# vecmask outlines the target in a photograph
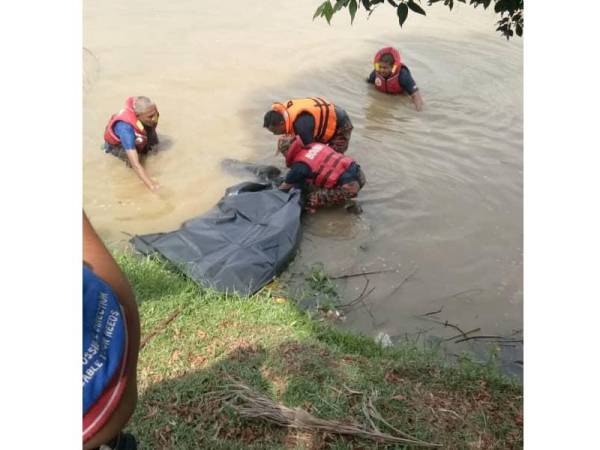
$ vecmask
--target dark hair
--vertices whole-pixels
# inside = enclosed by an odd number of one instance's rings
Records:
[[[267,128],[271,126],[276,126],[284,122],[284,117],[278,112],[273,110],[269,110],[265,115],[264,118],[263,127]]]
[[[379,62],[383,62],[388,64],[390,65],[394,65],[395,61],[393,55],[390,53],[385,53],[383,54],[382,54],[379,60]]]

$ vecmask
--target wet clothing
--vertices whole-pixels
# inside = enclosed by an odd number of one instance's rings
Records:
[[[146,147],[147,141],[147,137],[146,128],[138,118],[134,110],[135,97],[127,97],[124,107],[118,113],[111,116],[105,128],[104,137],[105,142],[111,145],[122,145],[121,139],[115,132],[114,127],[119,122],[124,122],[130,125],[134,131],[135,137],[135,147],[141,152]]]
[[[318,142],[313,138],[314,133],[315,123],[314,117],[309,113],[305,112],[299,114],[293,124],[293,132],[300,137],[305,145],[307,145],[313,142]],[[345,110],[339,107],[334,107],[335,112],[337,119],[336,124],[336,128],[343,126],[350,120]]]
[[[284,180],[288,184],[292,184],[298,186],[302,186],[305,181],[311,176],[311,168],[306,164],[298,161],[291,166]],[[354,161],[340,176],[338,184],[342,185],[358,179],[359,177],[360,166]]]
[[[118,405],[123,393],[127,380],[126,366],[128,342],[125,314],[112,288],[89,268],[83,264],[83,321],[82,371],[83,393],[83,441],[86,441],[102,428]]]
[[[343,155],[336,151],[328,145],[320,143],[313,143],[306,147],[297,135],[291,144],[285,154],[286,165],[289,167],[296,163],[303,163],[309,167],[310,171],[308,182],[319,187],[331,188],[336,185],[341,175],[353,162],[352,158]]]
[[[156,127],[151,127],[144,124],[138,119],[133,109],[135,97],[128,97],[125,102],[124,108],[117,113],[111,116],[105,128],[104,137],[105,142],[103,147],[106,153],[110,153],[122,159],[128,160],[125,153],[121,150],[130,151],[135,149],[141,154],[146,154],[150,149],[159,142],[156,133]]]
[[[119,138],[121,142],[122,147],[126,150],[135,150],[135,134],[133,126],[125,122],[121,121],[117,121],[113,127],[113,131]]]
[[[271,109],[281,115],[284,120],[285,133],[289,134],[293,132],[293,126],[298,116],[302,114],[308,114],[313,118],[314,122],[309,139],[318,142],[328,142],[334,135],[337,125],[337,117],[333,103],[321,97],[303,98],[291,99],[284,103],[277,102],[272,104]]]
[[[343,204],[357,195],[367,181],[359,165],[350,158],[340,154],[327,145],[316,143],[304,147],[302,141],[297,137],[286,151],[286,164],[290,169],[285,178],[285,182],[300,188],[308,194],[306,208],[313,211],[318,208]]]
[[[347,120],[344,124],[339,126],[336,130],[336,132],[331,140],[326,144],[331,147],[336,151],[340,153],[344,153],[347,151],[353,128],[353,126],[348,115]]]
[[[339,107],[335,106],[335,113],[337,117],[337,123],[335,132],[331,139],[326,143],[337,151],[343,153],[347,150],[353,127],[350,119],[345,110]],[[315,142],[313,135],[315,125],[315,121],[312,115],[307,113],[300,113],[293,125],[293,130],[296,135],[299,135],[305,145]]]
[[[285,120],[285,134],[298,134],[306,146],[314,142],[326,143],[340,153],[344,153],[348,147],[353,127],[350,119],[345,110],[319,97],[303,99],[292,99],[285,104],[279,103],[273,103],[272,109],[282,114]]]
[[[103,147],[104,153],[109,153],[123,161],[129,166],[130,166],[129,160],[127,156],[127,151],[132,151],[136,150],[135,147],[130,147],[131,139],[131,133],[133,133],[133,127],[127,123],[121,122],[117,122],[113,128],[116,134],[118,134],[121,140],[122,144],[116,145],[112,145],[106,142],[104,143]],[[155,128],[144,126],[147,134],[147,144],[143,150],[138,150],[138,154],[142,160],[148,153],[152,151],[152,147],[158,144],[159,142]]]
[[[111,148],[119,147],[125,150],[132,150],[136,149],[135,142],[135,133],[133,127],[127,123],[118,120],[112,128],[121,141],[121,144],[112,145],[107,142],[105,142],[103,147],[106,153],[111,152]],[[146,126],[144,127],[147,137],[147,143],[143,149],[137,149],[139,154],[147,154],[153,147],[159,143],[158,137],[155,128]]]
[[[352,203],[352,199],[355,198],[362,187],[358,181],[354,181],[332,189],[325,189],[323,188],[310,190],[307,197],[305,208],[306,209],[312,212],[321,208],[341,206],[350,206]],[[365,175],[361,172],[363,179]]]
[[[305,207],[307,210],[314,211],[320,208],[329,207],[334,207],[343,205],[348,206],[352,204],[351,200],[356,197],[358,193],[366,183],[366,178],[363,171],[358,164],[354,162],[341,176],[336,187],[330,189],[320,188],[316,188],[313,186],[309,186]]]
[[[418,89],[418,88],[407,66],[403,65],[401,66],[398,76],[398,81],[403,91],[404,92],[410,95],[414,94]],[[375,84],[376,79],[377,75],[375,70],[373,70],[366,81],[371,84]]]

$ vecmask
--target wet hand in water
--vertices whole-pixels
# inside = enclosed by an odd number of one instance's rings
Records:
[[[157,199],[158,200],[162,203],[165,203],[170,204],[171,200],[175,198],[175,194],[174,193],[169,187],[159,186],[159,187],[153,190],[152,192]]]
[[[423,108],[424,103],[422,98],[419,92],[417,90],[412,96],[412,100],[414,104],[417,111],[421,111]]]

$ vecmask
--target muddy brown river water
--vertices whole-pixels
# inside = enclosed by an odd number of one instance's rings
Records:
[[[319,1],[279,2],[276,8],[269,2],[218,2],[148,0],[84,2],[83,206],[103,238],[116,245],[125,244],[129,234],[168,231],[215,205],[226,187],[241,180],[219,169],[224,157],[282,166],[282,161],[273,155],[275,138],[262,128],[262,117],[272,101],[312,95],[324,95],[347,110],[355,126],[348,154],[361,164],[369,182],[359,196],[364,212],[359,216],[330,210],[306,219],[300,252],[290,267],[290,273],[306,272],[313,263],[321,262],[332,275],[362,271],[395,270],[368,276],[371,292],[361,307],[349,312],[342,326],[393,341],[405,339],[441,340],[460,334],[450,323],[465,331],[481,328],[475,334],[521,337],[523,288],[522,244],[523,194],[523,50],[520,38],[508,42],[494,31],[495,15],[458,4],[452,12],[441,6],[430,7],[426,18],[411,15],[401,31],[390,8],[381,8],[368,19],[361,15],[351,27],[346,12],[334,19],[332,27],[311,17]],[[147,95],[157,102],[161,115],[158,131],[163,150],[148,160],[147,171],[163,186],[157,195],[148,192],[130,169],[100,151],[104,126],[110,114],[118,110],[128,95]],[[375,51],[386,45],[397,45],[420,88],[426,104],[423,112],[416,112],[409,99],[378,94],[365,83]],[[520,372],[521,343],[503,342],[499,350],[507,371]],[[347,300],[357,297],[367,282],[364,276],[339,281],[340,292]],[[484,339],[461,342],[448,341],[445,347],[451,355],[468,348],[485,355]]]

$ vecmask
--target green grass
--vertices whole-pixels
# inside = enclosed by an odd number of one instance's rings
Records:
[[[361,400],[370,394],[377,409],[389,424],[421,439],[441,443],[445,449],[522,449],[522,390],[519,384],[501,375],[492,363],[483,365],[466,358],[457,366],[447,366],[433,350],[409,346],[383,348],[368,337],[341,332],[327,323],[313,320],[308,312],[300,310],[293,301],[284,301],[267,289],[251,297],[228,296],[200,288],[168,265],[154,258],[140,258],[127,253],[116,253],[116,258],[134,288],[140,308],[142,339],[155,331],[139,354],[139,404],[127,429],[137,436],[140,449],[283,449],[294,448],[319,449],[412,448],[325,433],[300,432],[275,426],[259,420],[242,419],[216,396],[232,380],[237,380],[290,407],[301,407],[317,417],[365,424]],[[396,434],[384,424],[378,423],[381,431]],[[175,313],[179,314],[168,325],[161,324]]]

